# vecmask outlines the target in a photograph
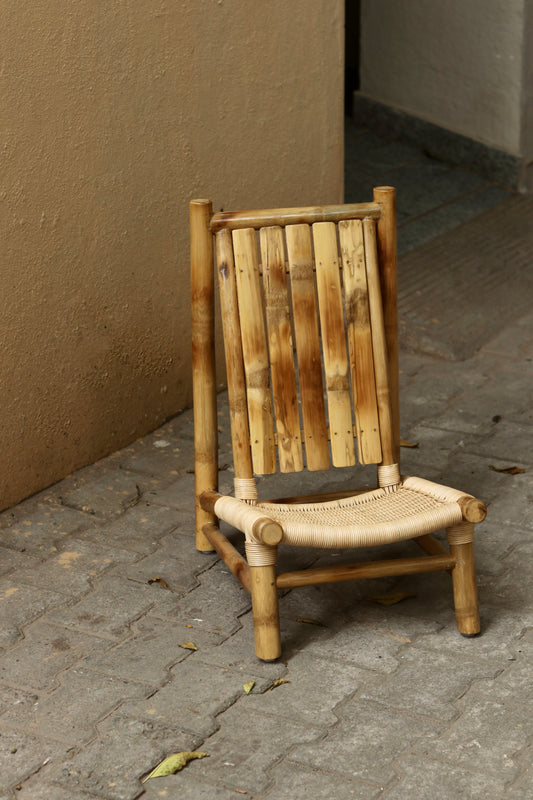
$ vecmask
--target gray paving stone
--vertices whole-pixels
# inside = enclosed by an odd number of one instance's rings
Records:
[[[175,723],[170,727],[165,727],[154,722],[134,719],[124,716],[120,712],[112,715],[99,725],[98,736],[82,750],[67,761],[51,770],[50,777],[68,790],[83,791],[111,800],[133,800],[142,794],[141,778],[155,767],[166,756],[178,751],[195,749],[199,742],[188,734],[184,734]]]
[[[97,465],[82,469],[52,487],[43,494],[43,498],[84,512],[98,519],[115,517],[137,503],[143,493],[157,489],[161,484],[158,478],[118,469],[109,469],[101,462]]]
[[[190,448],[185,446],[178,435],[172,430],[171,426],[167,425],[162,428],[138,440],[114,454],[108,462],[124,470],[143,473],[149,476],[156,476],[160,479],[166,479],[169,483],[175,480],[182,470],[190,466]]]
[[[464,637],[458,634],[455,619],[450,619],[448,623],[436,633],[432,633],[419,637],[412,648],[413,652],[419,649],[429,649],[457,660],[457,665],[461,664],[463,659],[469,662],[476,662],[481,665],[492,662],[497,665],[505,664],[508,660],[514,658],[516,643],[523,630],[523,622],[519,619],[511,619],[506,615],[501,615],[496,603],[493,599],[491,604],[486,603],[482,604],[480,613],[482,626],[481,635],[474,637]]]
[[[476,452],[507,463],[520,464],[527,466],[532,464],[533,429],[533,421],[529,420],[528,422],[516,421],[503,417],[500,423],[495,426],[492,436],[480,439],[476,446]],[[522,398],[522,391],[520,395],[524,404],[522,409],[516,412],[516,417],[523,416],[524,407],[529,409],[530,403],[529,398]]]
[[[459,713],[454,704],[467,690],[473,681],[482,677],[494,677],[498,670],[496,665],[475,660],[458,657],[457,653],[441,652],[412,648],[399,655],[401,666],[396,672],[378,685],[369,689],[363,688],[357,697],[363,700],[370,700],[388,707],[407,711],[412,710],[418,713],[445,720],[454,719]]]
[[[398,667],[397,655],[399,651],[419,635],[436,631],[437,625],[434,621],[421,619],[415,616],[408,617],[391,606],[386,608],[379,606],[374,607],[366,606],[355,610],[352,614],[351,618],[337,628],[313,631],[305,645],[305,652],[337,662],[342,665],[350,665],[383,673],[393,673]]]
[[[45,779],[44,781],[41,773],[26,780],[16,794],[17,800],[95,800],[97,795],[75,790],[71,788],[66,789],[56,783],[52,783]]]
[[[157,576],[163,579],[172,593],[176,594],[183,594],[198,586],[198,576],[214,564],[219,556],[199,552],[195,549],[193,536],[189,536],[171,533],[161,538],[154,552],[128,565],[118,565],[115,572],[132,580],[146,583]]]
[[[167,599],[163,598],[154,609],[153,614],[161,618],[179,619],[185,624],[191,624],[200,630],[211,630],[226,637],[240,628],[238,617],[250,608],[251,602],[248,594],[230,573],[216,566],[199,576],[200,585],[193,591],[178,600],[169,591]]]
[[[419,756],[404,756],[395,765],[401,777],[396,784],[386,789],[382,796],[386,800],[405,800],[410,797],[419,800],[452,800],[452,798],[469,798],[469,800],[501,800],[508,797],[505,787],[505,783],[500,776],[488,775],[470,771],[467,767],[445,764]]]
[[[145,585],[114,576],[104,576],[94,581],[93,590],[74,605],[49,613],[48,620],[69,628],[73,628],[100,636],[118,639],[123,638],[127,635],[130,624],[149,610],[157,600],[156,593],[162,591],[157,584]]]
[[[175,798],[189,798],[193,800],[236,800],[240,795],[234,790],[191,779],[188,773],[180,772],[175,775],[164,778],[151,779],[144,786],[143,800],[160,800],[164,798],[171,800]]]
[[[523,753],[520,760],[521,771],[517,779],[507,789],[505,796],[506,800],[529,800],[531,793],[531,788],[533,784],[533,746],[530,745]]]
[[[332,772],[318,771],[310,767],[306,768],[301,765],[294,764],[285,758],[273,771],[275,776],[274,785],[263,794],[265,800],[319,800],[371,800],[383,796],[382,787],[366,782],[348,779],[345,775],[339,781],[339,775]]]
[[[4,575],[17,568],[31,568],[39,563],[38,559],[28,554],[20,552],[7,547],[0,546],[0,575]]]
[[[139,503],[126,511],[113,522],[91,527],[77,534],[77,537],[98,544],[107,544],[111,543],[115,546],[141,554],[147,554],[156,549],[159,539],[180,524],[180,518],[173,509],[154,505],[148,502],[143,498]]]
[[[89,591],[93,579],[116,564],[125,564],[132,559],[131,552],[111,546],[111,542],[106,546],[86,542],[80,539],[69,537],[67,541],[62,542],[62,547],[58,554],[37,565],[17,569],[17,581],[37,587],[50,588],[68,596],[77,596]]]
[[[36,691],[48,690],[57,684],[57,677],[60,672],[74,664],[87,653],[91,653],[94,659],[99,651],[110,646],[108,641],[50,624],[45,619],[40,619],[25,628],[23,641],[0,656],[0,681],[6,685],[17,686]]]
[[[7,729],[3,727],[0,731],[0,790],[6,790],[10,787],[14,789],[33,773],[40,770],[49,764],[62,759],[66,753],[67,747],[58,743],[49,741],[45,738],[38,738],[26,732]],[[17,790],[16,794],[17,798],[21,796]]]
[[[260,694],[254,692],[247,697],[246,707],[249,711],[271,715],[321,728],[327,728],[335,725],[338,720],[336,707],[359,690],[369,685],[381,684],[383,678],[367,670],[362,670],[352,665],[342,664],[332,660],[326,650],[323,658],[316,658],[306,651],[291,657],[282,679],[290,682]],[[315,690],[320,685],[320,691]]]
[[[254,644],[253,621],[251,611],[239,617],[240,629],[239,629],[219,643],[211,641],[210,646],[200,648],[197,656],[202,662],[234,671],[240,673],[243,679],[243,683],[247,682],[246,675],[254,674],[275,680],[285,675],[287,669],[285,665],[287,654],[284,650],[283,658],[275,662],[261,662],[255,655]],[[193,628],[190,634],[193,639],[197,637],[197,629]],[[214,633],[208,632],[209,638],[213,637]]]
[[[50,694],[27,696],[24,702],[16,702],[3,716],[2,721],[36,735],[68,743],[72,745],[90,740],[94,735],[94,725],[120,703],[129,699],[142,697],[148,693],[149,687],[122,679],[104,675],[79,668],[68,670],[62,675],[60,686]]]
[[[341,722],[329,732],[327,736],[308,745],[298,745],[290,754],[291,760],[314,768],[334,771],[340,775],[369,781],[383,787],[396,776],[394,763],[400,756],[409,751],[419,741],[430,742],[442,731],[443,723],[426,718],[407,715],[400,712],[367,702],[352,700],[343,705]]]
[[[245,702],[250,697],[246,697],[217,718],[219,730],[202,743],[201,750],[209,753],[209,757],[193,763],[188,766],[186,778],[201,780],[232,789],[246,792],[254,797],[260,797],[271,780],[269,769],[296,744],[311,741],[319,735],[318,729],[289,720],[247,711]]]
[[[165,725],[178,725],[180,729],[202,737],[210,735],[217,727],[216,717],[240,698],[249,699],[245,694],[242,683],[255,680],[256,684],[255,691],[262,691],[272,682],[258,675],[248,674],[244,681],[242,674],[226,669],[204,664],[192,653],[188,658],[171,669],[171,677],[167,684],[154,694],[142,701],[126,703],[123,707],[123,712],[136,719],[150,720]]]
[[[84,667],[134,681],[140,681],[155,687],[164,684],[170,677],[169,671],[172,666],[190,656],[191,651],[180,647],[180,644],[192,641],[197,647],[200,654],[206,649],[213,650],[220,639],[213,633],[186,628],[184,624],[146,616],[134,624],[129,640],[102,652],[94,651],[84,657],[81,662]]]
[[[15,550],[24,551],[40,557],[46,556],[55,552],[57,544],[69,534],[79,531],[92,524],[94,520],[90,515],[59,505],[44,500],[42,493],[36,497],[28,500],[0,514],[0,543]]]
[[[26,586],[16,582],[16,575],[9,578],[5,578],[0,581],[0,617],[3,621],[0,631],[0,644],[5,646],[14,644],[21,637],[21,628],[29,623],[51,607],[60,605],[65,602],[65,597],[57,592],[42,588]]]
[[[438,740],[425,743],[423,750],[430,757],[460,767],[501,778],[507,783],[515,779],[521,770],[518,761],[521,752],[528,744],[533,731],[533,720],[530,709],[508,704],[507,690],[505,686],[500,687],[495,680],[493,684],[494,692],[491,697],[486,697],[474,686],[457,706],[462,712],[459,717]]]

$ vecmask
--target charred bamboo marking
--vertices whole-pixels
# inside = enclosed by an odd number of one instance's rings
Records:
[[[335,223],[330,222],[321,222],[313,225],[317,288],[325,375],[331,437],[332,462],[336,466],[348,466],[355,464],[355,453],[353,437],[351,401],[340,276]]]
[[[339,236],[342,254],[346,320],[354,403],[358,458],[361,464],[380,463],[382,455],[380,439],[373,356],[367,281],[366,274],[362,222],[357,221],[340,221],[339,226]]]
[[[256,234],[252,228],[235,230],[232,235],[233,243],[242,346],[247,394],[252,459],[255,473],[269,474],[274,472],[276,467],[272,408],[270,386],[268,350],[263,315],[263,305],[258,267],[258,258]]]
[[[260,236],[263,271],[263,280],[274,406],[276,418],[277,439],[280,468],[281,472],[295,472],[303,469],[297,389],[294,361],[290,313],[285,267],[285,256],[282,229],[279,227],[261,228]]]
[[[318,318],[313,271],[313,259],[310,227],[304,224],[286,226],[286,237],[291,286],[295,340],[297,355],[307,468],[312,471],[329,468],[329,450],[328,446],[318,322]]]

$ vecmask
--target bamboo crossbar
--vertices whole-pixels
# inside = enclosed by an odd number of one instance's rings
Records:
[[[211,522],[203,526],[203,533],[230,571],[239,581],[246,590],[251,594],[251,585],[250,568],[245,558],[240,554],[220,531],[218,527]]]
[[[382,561],[303,570],[278,574],[276,584],[278,589],[282,589],[359,579],[365,579],[431,572],[453,569],[456,563],[456,559],[452,554],[387,560]]]
[[[232,230],[243,228],[259,228],[276,225],[288,225],[304,223],[310,224],[326,221],[338,222],[340,220],[351,218],[361,219],[368,217],[379,219],[383,209],[378,202],[343,205],[319,206],[291,208],[285,208],[216,213],[211,217],[210,226],[212,233],[225,228]]]

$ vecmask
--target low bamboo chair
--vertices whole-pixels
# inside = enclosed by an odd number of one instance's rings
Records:
[[[252,597],[256,656],[265,661],[275,660],[281,653],[277,589],[353,579],[447,570],[451,573],[458,630],[468,636],[480,631],[473,554],[474,525],[487,515],[484,504],[469,494],[419,478],[401,476],[399,428],[395,189],[388,187],[375,188],[372,202],[348,205],[213,213],[209,200],[194,200],[190,203],[196,519],[196,547],[201,551],[216,551]],[[377,465],[377,489],[270,501],[259,500],[255,476],[354,466],[357,458],[361,465]],[[276,574],[277,546],[301,546],[331,549],[379,545],[413,538],[424,552],[419,556]],[[217,413],[214,347],[215,273],[218,277],[227,373],[234,466],[234,497],[218,494]],[[245,534],[245,559],[220,531],[217,518],[225,521]],[[430,534],[445,528],[449,550]]]

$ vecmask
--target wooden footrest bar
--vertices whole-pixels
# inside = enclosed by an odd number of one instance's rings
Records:
[[[251,594],[251,589],[250,568],[245,558],[240,554],[220,531],[218,527],[211,522],[203,526],[202,531],[210,543],[232,573],[240,582],[247,591]]]
[[[313,569],[283,573],[278,575],[276,583],[278,589],[333,582],[339,582],[356,579],[385,577],[453,569],[456,562],[454,555],[446,554],[423,557],[396,559],[382,561]]]

